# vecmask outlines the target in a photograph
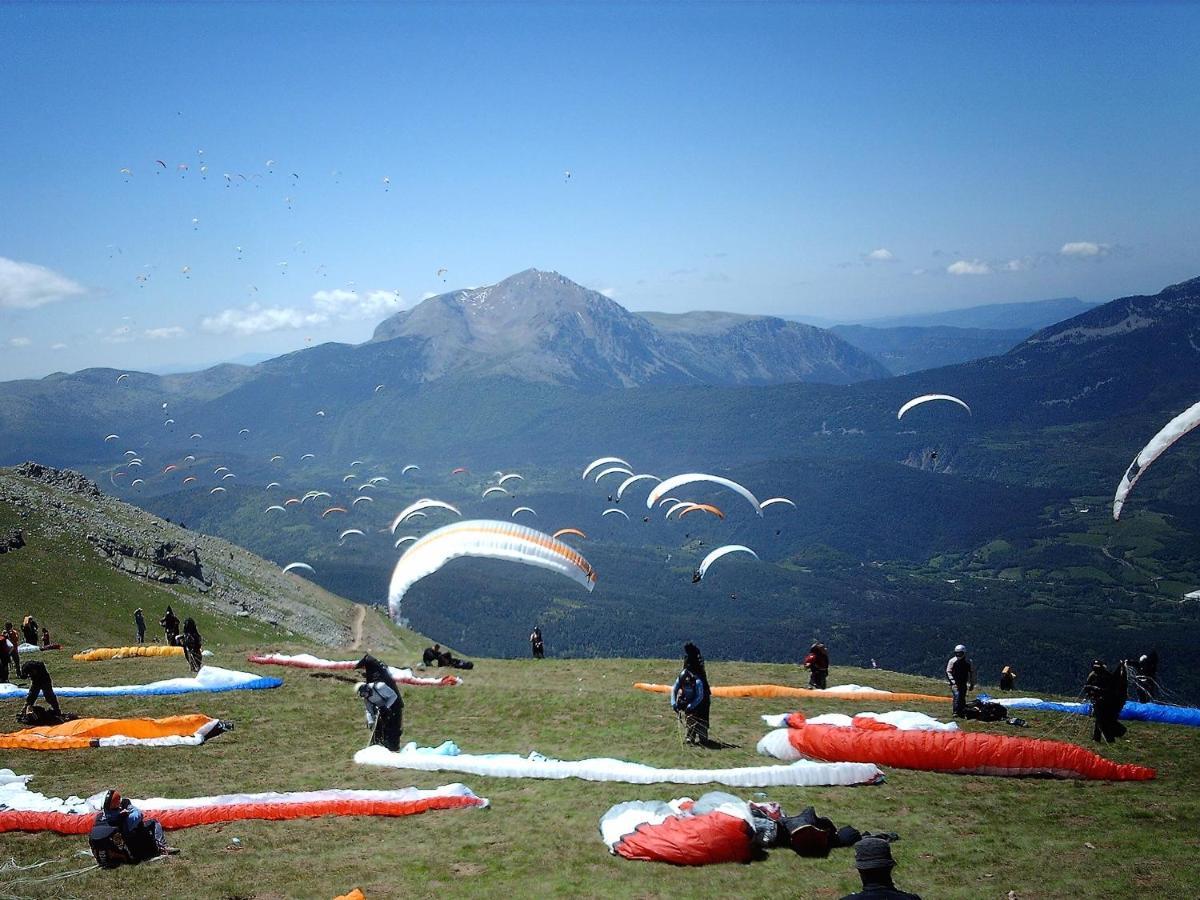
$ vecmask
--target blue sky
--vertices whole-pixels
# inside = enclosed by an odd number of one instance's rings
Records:
[[[556,270],[637,310],[723,309],[850,319],[1064,295],[1098,299],[1147,292],[1200,273],[1200,7],[1187,5],[385,4],[7,4],[0,5],[0,59],[5,59],[0,177],[0,379],[88,367],[161,368],[284,351],[327,340],[363,341],[382,317],[435,292],[492,282],[530,266]]]

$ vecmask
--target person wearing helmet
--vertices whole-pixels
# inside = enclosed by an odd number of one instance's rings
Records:
[[[946,666],[946,675],[952,691],[953,714],[954,718],[966,718],[966,701],[967,695],[975,686],[975,672],[973,664],[967,655],[966,647],[959,643],[954,649],[954,653],[950,658]]]
[[[1158,702],[1159,685],[1157,681],[1158,655],[1156,650],[1152,650],[1148,653],[1140,655],[1137,661],[1129,663],[1133,673],[1138,702],[1145,703],[1153,703]]]

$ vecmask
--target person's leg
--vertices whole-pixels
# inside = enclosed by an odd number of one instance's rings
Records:
[[[47,687],[42,692],[44,697],[55,713],[61,715],[61,711],[59,705],[56,695],[52,687]]]

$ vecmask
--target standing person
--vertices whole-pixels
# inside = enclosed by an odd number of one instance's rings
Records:
[[[17,631],[13,626],[12,622],[6,622],[3,631],[3,635],[8,641],[10,645],[10,659],[15,672],[20,676],[21,670],[21,663],[19,649],[21,641]]]
[[[182,634],[179,639],[179,643],[183,648],[185,657],[193,674],[199,673],[203,665],[202,650],[202,638],[193,619],[189,617],[184,624]]]
[[[138,644],[145,644],[145,637],[146,625],[142,608],[136,608],[134,614],[134,618]]]
[[[171,606],[167,606],[165,613],[159,623],[164,629],[168,646],[176,646],[180,627],[180,622],[178,618],[174,613]]]
[[[946,668],[946,675],[952,691],[953,711],[953,717],[961,718],[966,716],[966,698],[969,691],[974,690],[975,684],[975,672],[973,664],[967,656],[966,646],[959,644],[954,648],[954,654],[948,661]]]
[[[714,746],[709,740],[711,692],[702,655],[694,643],[689,642],[684,645],[683,667],[673,686],[671,696],[672,708],[683,717],[686,727],[686,742],[691,745],[709,747]]]
[[[1158,701],[1159,688],[1157,681],[1158,655],[1156,650],[1152,650],[1147,654],[1141,655],[1137,662],[1133,664],[1135,688],[1139,703],[1154,703]]]
[[[403,730],[403,712],[404,704],[398,688],[387,666],[371,655],[366,653],[355,665],[355,669],[363,669],[365,682],[356,687],[356,693],[365,701],[367,726],[372,730],[371,744],[380,744],[392,751],[398,751]]]
[[[27,615],[23,621],[21,630],[24,638],[24,642],[38,647],[38,636],[39,638],[38,624],[32,615]]]
[[[1113,743],[1116,739],[1125,735],[1128,730],[1118,719],[1127,699],[1127,666],[1123,660],[1115,671],[1109,671],[1103,661],[1095,659],[1085,683],[1084,694],[1091,702],[1094,721],[1093,741]]]
[[[9,683],[11,679],[9,670],[11,655],[11,649],[7,639],[3,634],[0,634],[0,683]]]
[[[532,655],[534,659],[544,659],[544,642],[540,626],[535,625],[529,637]]]
[[[22,715],[27,715],[31,713],[39,694],[44,697],[55,715],[61,716],[61,710],[53,688],[52,680],[45,665],[41,662],[35,660],[25,664],[20,673],[22,677],[31,681]]]
[[[827,680],[829,668],[829,658],[827,649],[824,644],[818,641],[813,643],[808,654],[803,661],[803,667],[810,672],[808,688],[823,690],[827,688]]]
[[[864,837],[855,844],[855,866],[862,883],[862,891],[852,893],[844,896],[841,900],[921,900],[919,895],[897,889],[892,879],[892,870],[896,864],[891,852],[889,842],[881,838],[871,837]]]

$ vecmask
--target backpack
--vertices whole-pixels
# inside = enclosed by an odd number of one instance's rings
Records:
[[[1007,710],[1003,705],[993,702],[976,700],[967,705],[965,712],[966,718],[987,722],[1001,721],[1007,717]]]
[[[91,851],[97,863],[101,868],[110,869],[134,862],[134,858],[130,852],[123,836],[118,828],[105,823],[96,823],[89,833],[89,843]]]

